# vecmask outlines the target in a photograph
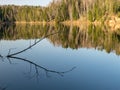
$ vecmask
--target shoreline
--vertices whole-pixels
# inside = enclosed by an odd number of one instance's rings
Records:
[[[28,22],[24,21],[17,21],[13,23],[18,24],[37,24],[40,25],[38,24],[43,25],[49,24],[50,25],[55,25],[55,22],[53,21],[48,22],[44,21],[32,21]]]
[[[102,25],[102,24],[116,30],[116,29],[120,29],[120,18],[115,16],[112,16],[111,19],[107,20],[102,23],[101,21],[97,21],[91,22],[87,19],[85,18],[81,18],[77,20],[67,20],[59,23],[69,26],[70,26],[70,25],[79,27],[84,26],[88,27],[91,23],[92,24],[96,26],[98,25]],[[47,21],[49,22],[45,21],[29,21],[31,22],[22,21],[8,22],[0,22],[0,24],[28,24],[35,25],[33,24],[40,25],[48,25],[46,24],[51,25],[55,25],[56,23],[54,20],[52,21]]]
[[[62,24],[70,26],[71,25],[79,27],[82,26],[87,26],[87,27],[92,24],[96,26],[100,25],[104,25],[111,28],[112,30],[116,30],[120,29],[120,17],[113,16],[109,17],[112,19],[108,19],[103,22],[101,21],[97,21],[97,20],[93,22],[91,22],[87,19],[83,19],[73,20],[74,21],[69,20],[62,22]]]

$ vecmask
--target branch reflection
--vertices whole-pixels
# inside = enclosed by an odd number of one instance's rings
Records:
[[[47,78],[48,77],[48,73],[53,73],[57,74],[61,76],[64,76],[64,74],[74,70],[76,67],[74,67],[69,70],[60,72],[60,71],[51,70],[44,67],[40,65],[39,65],[36,63],[27,59],[22,58],[18,57],[11,56],[7,58],[9,59],[12,58],[10,59],[15,59],[19,60],[24,61],[30,64],[30,70],[31,72],[31,67],[34,66],[35,68],[35,72],[37,77],[39,74],[39,69],[41,69],[45,71],[46,73]]]
[[[0,90],[7,90],[7,87],[6,86],[2,87],[4,86],[0,86]]]

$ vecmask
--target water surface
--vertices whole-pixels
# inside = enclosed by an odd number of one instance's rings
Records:
[[[1,26],[0,31],[0,39],[1,37],[0,46],[0,53],[3,57],[0,58],[0,89],[11,90],[119,90],[120,88],[120,55],[119,57],[120,51],[120,35],[119,31],[113,31],[109,32],[108,29],[101,27],[90,26],[84,29],[83,28],[62,26],[63,25],[52,26],[30,25],[11,25],[9,26]],[[17,58],[5,57],[7,56],[25,49],[26,48],[31,46],[34,44],[34,46],[21,53],[11,56]],[[35,43],[41,39],[42,40],[36,44]],[[41,66],[42,68],[38,67],[37,65]]]

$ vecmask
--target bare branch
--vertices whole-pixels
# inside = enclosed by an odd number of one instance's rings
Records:
[[[5,57],[10,57],[16,55],[17,55],[28,50],[34,46],[47,37],[48,37],[55,34],[59,33],[59,31],[54,33],[53,33],[45,36],[40,39],[37,41],[35,39],[35,43],[24,49],[15,53],[11,54],[9,54],[10,53],[10,49],[8,54],[8,55]]]

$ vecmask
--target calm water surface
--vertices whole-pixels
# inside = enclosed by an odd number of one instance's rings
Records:
[[[120,90],[120,55],[119,57],[120,51],[120,42],[119,31],[112,32],[108,32],[106,29],[102,30],[103,28],[91,26],[87,28],[85,28],[86,30],[77,27],[55,26],[23,25],[13,25],[1,27],[0,36],[1,39],[0,44],[0,53],[3,57],[0,58],[0,90]],[[41,39],[43,38],[40,42],[23,52],[12,56],[13,58],[9,57],[8,59],[6,56],[20,51],[34,44]]]

